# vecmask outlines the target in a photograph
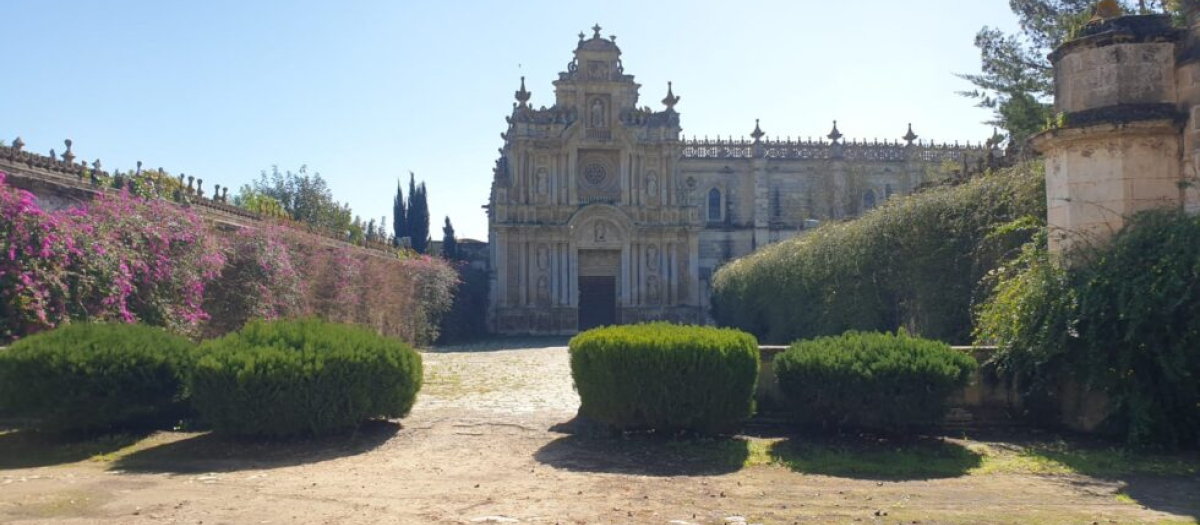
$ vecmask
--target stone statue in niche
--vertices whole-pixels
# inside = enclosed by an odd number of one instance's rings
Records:
[[[656,245],[651,244],[646,247],[646,266],[649,271],[657,271],[659,267],[659,256],[658,249]]]
[[[648,301],[652,303],[658,303],[660,300],[661,291],[658,276],[649,276],[646,281]]]
[[[549,291],[548,280],[546,276],[540,276],[537,282],[536,296],[539,303],[544,303],[549,301]]]
[[[598,222],[595,224],[594,237],[594,241],[600,243],[607,242],[607,228],[604,222]]]
[[[647,175],[646,182],[646,191],[649,196],[658,196],[658,180],[656,174],[651,173]]]
[[[536,191],[538,195],[544,195],[548,194],[548,174],[546,168],[541,168],[537,171],[536,178]]]
[[[544,245],[539,245],[537,249],[537,264],[539,269],[544,270],[548,269],[549,265],[549,257],[548,248]]]
[[[606,126],[605,117],[605,110],[603,101],[599,99],[595,99],[591,105],[590,114],[590,123],[592,127],[600,128]]]

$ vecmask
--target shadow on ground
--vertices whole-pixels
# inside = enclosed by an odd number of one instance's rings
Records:
[[[534,457],[538,462],[556,468],[575,472],[612,473],[652,476],[671,476],[714,475],[735,472],[743,468],[750,453],[750,442],[741,438],[677,438],[647,434],[619,434],[602,431],[574,422],[558,425],[550,430],[570,433],[547,444],[537,451]]]
[[[149,435],[150,431],[85,436],[48,433],[29,430],[0,428],[0,470],[43,467],[77,462],[113,453],[135,444]]]
[[[460,343],[433,347],[425,351],[432,353],[470,352],[489,352],[509,350],[531,349],[553,347],[566,347],[570,338],[563,336],[547,336],[541,337],[521,336],[519,337],[496,337],[464,343]]]
[[[848,437],[793,437],[770,443],[766,452],[772,464],[783,466],[799,473],[858,479],[883,480],[916,480],[950,478],[963,476],[983,464],[983,456],[961,445],[934,438],[899,441],[852,436]]]
[[[284,440],[254,440],[219,436],[211,433],[202,434],[137,451],[120,458],[112,464],[112,469],[134,472],[169,473],[231,472],[245,470],[269,469],[321,462],[365,453],[377,448],[397,434],[402,427],[397,423],[386,421],[372,421],[361,426],[353,433],[329,437]]]
[[[1159,511],[1189,516],[1200,522],[1200,452],[1194,451],[1166,455],[1132,451],[1114,447],[1101,441],[1079,440],[1069,444],[1062,441],[1028,445],[1025,454],[1031,457],[1061,465],[1073,472],[1088,477],[1118,482],[1125,486],[1121,492],[1142,506]]]

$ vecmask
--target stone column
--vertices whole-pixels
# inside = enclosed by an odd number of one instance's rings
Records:
[[[769,192],[767,170],[768,161],[764,153],[760,155],[761,147],[756,147],[755,157],[751,162],[754,179],[754,198],[753,219],[754,229],[752,250],[770,244],[769,219],[770,215],[769,202]]]
[[[1055,111],[1061,115],[1057,127],[1033,137],[1033,146],[1045,155],[1047,204],[1051,251],[1068,251],[1074,246],[1102,242],[1121,229],[1133,213],[1156,207],[1181,205],[1182,201],[1180,154],[1181,150],[1181,130],[1188,116],[1178,109],[1175,60],[1175,41],[1178,37],[1167,16],[1149,15],[1114,18],[1086,26],[1081,37],[1062,45],[1050,57],[1055,67]]]

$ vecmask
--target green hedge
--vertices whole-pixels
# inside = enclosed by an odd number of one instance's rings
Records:
[[[972,356],[954,350],[944,343],[900,334],[849,332],[841,336],[820,338],[798,342],[776,357],[774,367],[781,389],[787,397],[790,409],[801,423],[831,429],[848,427],[894,433],[910,431],[937,424],[945,416],[947,396],[966,386],[977,364]]]
[[[401,341],[380,336],[365,328],[327,323],[316,319],[250,323],[240,331],[202,344],[191,382],[194,406],[202,417],[218,432],[238,435],[261,436],[323,435],[353,427],[372,418],[393,418],[405,416],[413,405],[422,383],[422,363],[419,353]]]
[[[894,198],[856,220],[826,224],[793,240],[776,243],[723,266],[713,277],[712,292],[713,315],[720,324],[752,332],[762,341],[784,344],[801,339],[840,334],[848,330],[893,331],[903,327],[915,334],[939,340],[965,343],[971,340],[972,322],[971,309],[980,279],[1029,239],[1033,228],[1012,227],[1015,220],[1034,226],[1045,221],[1044,175],[1040,164],[1026,164],[977,178],[957,186],[934,187],[909,196]]]
[[[34,421],[43,429],[59,431],[97,431],[171,414],[183,407],[185,399],[185,377],[195,346],[186,339],[149,326],[124,324],[69,324],[51,331],[33,335],[17,341],[9,349],[0,351],[0,407],[6,412]]]
[[[1065,372],[1071,372],[1108,394],[1110,403],[1109,430],[1121,436],[1131,445],[1170,448],[1196,448],[1200,441],[1200,216],[1189,216],[1177,210],[1161,210],[1138,214],[1108,243],[1073,250],[1073,263],[1068,269],[1046,251],[1044,234],[994,278],[992,296],[978,308],[978,341],[999,346],[995,360],[1000,370],[1034,391],[1028,393],[1053,396]]]
[[[733,431],[754,412],[754,396],[759,366],[759,352],[756,339],[751,335],[734,330],[660,323],[594,329],[575,336],[569,343],[572,374],[581,400],[580,415],[619,429],[652,429],[664,431],[692,431],[704,433],[725,433]]]

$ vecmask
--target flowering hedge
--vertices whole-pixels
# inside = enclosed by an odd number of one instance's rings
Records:
[[[0,171],[0,342],[47,330],[71,320],[145,323],[189,335],[217,336],[242,327],[248,320],[303,316],[368,326],[381,333],[422,346],[436,339],[440,316],[449,309],[458,280],[452,268],[441,260],[423,256],[399,256],[360,249],[276,225],[225,233],[210,227],[190,209],[162,199],[146,199],[125,191],[101,194],[83,207],[51,212],[40,209],[33,194],[10,187]]]
[[[49,212],[39,209],[31,193],[9,187],[0,172],[0,292],[0,339],[10,339],[55,327],[70,319],[134,322],[163,326],[180,333],[191,333],[207,316],[202,307],[205,288],[225,262],[215,238],[207,233],[202,220],[191,211],[163,201],[139,199],[126,193],[102,194],[85,207]]]

